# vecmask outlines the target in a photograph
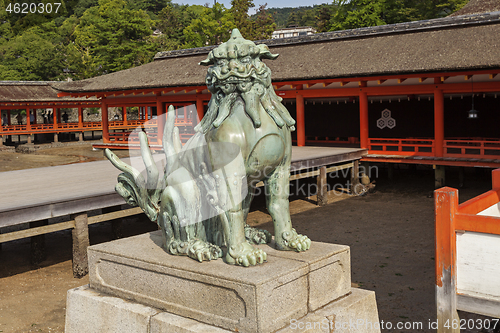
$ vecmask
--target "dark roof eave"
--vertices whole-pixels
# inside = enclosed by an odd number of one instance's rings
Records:
[[[302,81],[319,80],[343,79],[362,78],[374,78],[382,76],[386,77],[391,76],[404,77],[405,75],[426,74],[437,74],[459,72],[468,71],[478,71],[494,69],[496,70],[500,69],[500,66],[478,66],[474,67],[464,67],[449,69],[451,68],[445,68],[429,70],[396,71],[392,72],[380,72],[360,73],[356,73],[348,75],[340,76],[319,76],[287,78],[286,80],[272,80],[273,83],[284,82]]]
[[[113,89],[107,89],[106,92],[131,91],[144,90],[151,90],[171,88],[182,87],[186,87],[186,88],[194,86],[198,86],[199,85],[162,85],[160,86],[143,86],[131,87],[124,89],[117,88]],[[51,86],[55,89],[61,92],[72,93],[81,95],[84,94],[93,95],[97,93],[101,93],[104,91],[100,90],[96,90],[82,91],[84,90],[75,91],[74,89],[70,90],[65,90],[61,88],[55,87],[57,86]],[[205,86],[205,82],[200,82],[199,86],[204,86]]]

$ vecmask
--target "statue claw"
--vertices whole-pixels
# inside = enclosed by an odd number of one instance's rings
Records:
[[[283,240],[282,239],[282,244],[278,244],[279,249],[284,250],[294,250],[298,252],[305,251],[309,249],[311,244],[311,240],[307,236],[299,234],[298,235],[294,228],[290,230],[292,231],[287,231],[283,232],[282,236]]]
[[[248,242],[252,244],[264,244],[268,243],[272,240],[272,236],[271,233],[266,230],[258,229],[245,225],[245,237]]]
[[[267,258],[267,254],[263,250],[254,248],[248,243],[245,242],[236,246],[231,246],[226,256],[226,263],[233,264],[242,266],[247,267],[251,265],[254,266],[254,265],[263,263]]]
[[[167,248],[171,254],[182,255],[186,255],[191,258],[200,261],[198,262],[215,260],[222,256],[222,250],[218,246],[196,239],[188,241],[179,243],[175,241]]]

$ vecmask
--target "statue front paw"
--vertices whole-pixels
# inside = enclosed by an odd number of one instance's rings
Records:
[[[230,264],[238,265],[246,267],[262,263],[267,260],[267,254],[263,250],[254,248],[249,243],[245,242],[237,245],[230,246],[228,252],[226,256],[226,262]]]
[[[311,240],[307,236],[299,234],[298,235],[294,228],[290,231],[286,231],[282,233],[282,238],[280,242],[278,242],[278,249],[283,250],[294,250],[298,252],[305,251],[309,249],[311,245]]]
[[[245,237],[249,243],[254,244],[264,244],[269,243],[272,239],[272,235],[266,230],[258,229],[245,225]]]
[[[178,255],[186,255],[193,259],[197,260],[201,262],[205,260],[209,261],[211,260],[215,260],[221,257],[223,253],[221,249],[216,245],[211,244],[207,242],[196,239],[194,239],[186,242],[173,241],[168,248],[168,250],[171,254]]]

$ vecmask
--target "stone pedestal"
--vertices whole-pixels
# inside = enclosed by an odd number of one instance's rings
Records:
[[[349,247],[340,245],[313,242],[310,250],[302,253],[277,251],[267,245],[260,245],[268,254],[267,263],[247,268],[229,265],[220,260],[200,263],[190,258],[169,255],[161,247],[162,240],[159,231],[89,247],[88,252],[90,285],[68,291],[66,326],[66,333],[80,332],[83,326],[86,332],[247,332],[257,333],[309,331],[314,332],[330,332],[332,327],[341,332],[360,332],[352,329],[353,322],[371,324],[374,330],[363,328],[362,332],[378,332],[378,317],[374,292],[351,288]]]

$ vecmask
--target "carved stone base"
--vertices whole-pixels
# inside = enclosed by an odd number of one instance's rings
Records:
[[[125,332],[144,333],[229,333],[234,331],[228,330],[194,320],[123,299],[98,292],[85,285],[68,291],[65,333],[121,333]],[[363,332],[368,333],[377,333],[381,331],[377,328],[378,318],[374,292],[360,289],[353,288],[349,295],[299,319],[293,318],[281,329],[275,333],[291,333],[295,332],[326,333],[334,332],[351,333]]]
[[[162,238],[159,231],[89,247],[89,263],[90,287],[81,287],[68,291],[66,332],[79,332],[83,323],[86,332],[206,332],[228,331],[268,333],[292,328],[295,319],[313,323],[322,320],[324,328],[343,318],[363,319],[368,322],[379,321],[373,292],[351,289],[349,247],[340,245],[313,242],[310,250],[301,253],[277,251],[267,245],[260,245],[268,254],[267,263],[247,268],[228,265],[221,260],[200,263],[189,258],[169,255],[161,247]],[[167,329],[176,325],[183,328],[177,330]]]

